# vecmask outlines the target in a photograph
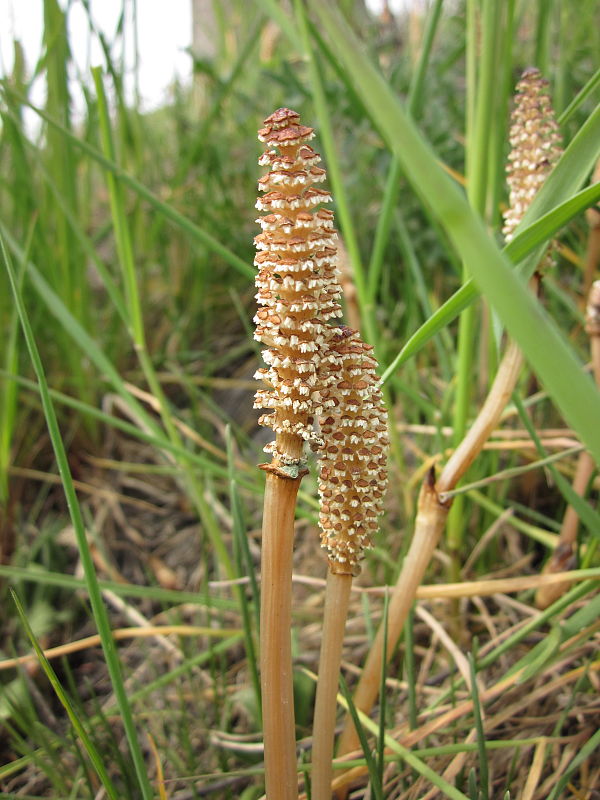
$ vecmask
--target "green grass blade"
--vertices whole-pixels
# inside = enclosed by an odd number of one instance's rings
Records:
[[[371,256],[368,268],[368,301],[370,305],[374,302],[383,265],[384,254],[388,241],[400,186],[401,168],[398,159],[394,157],[387,176],[384,194],[376,228]],[[407,111],[415,119],[419,118],[424,101],[425,93],[425,78],[435,35],[441,14],[443,0],[436,0],[428,14],[419,60],[411,78],[407,101]]]
[[[132,245],[121,187],[113,173],[107,172],[107,179],[112,219],[115,232],[115,241],[122,273],[127,303],[127,324],[136,349],[141,350],[145,349],[145,340],[141,306],[136,279]],[[100,135],[105,157],[116,163],[115,150],[111,130],[107,103],[100,68],[93,68],[92,73],[97,95]]]
[[[459,488],[446,492],[440,492],[440,498],[446,503],[449,499],[465,493],[475,489],[481,488],[495,482],[509,480],[524,474],[541,468],[568,457],[582,452],[583,448],[580,444],[541,458],[537,461],[529,462],[523,465],[518,466],[499,471],[490,476],[468,484],[461,484]]]
[[[14,298],[25,338],[39,386],[40,396],[57,464],[62,481],[83,567],[87,587],[94,617],[101,639],[102,646],[114,691],[117,698],[122,720],[142,795],[145,800],[150,800],[153,796],[121,673],[121,669],[106,609],[104,605],[98,583],[81,513],[73,483],[66,453],[48,388],[43,367],[10,258],[2,239],[0,243]]]
[[[600,730],[597,730],[580,748],[575,756],[557,782],[547,800],[558,800],[563,794],[574,772],[580,764],[587,760],[596,749],[600,747]]]
[[[141,586],[134,584],[125,584],[114,581],[99,580],[98,584],[102,590],[107,590],[121,597],[137,598],[162,603],[176,605],[186,603],[192,603],[198,606],[209,607],[230,611],[237,609],[237,603],[233,601],[198,592],[189,592],[178,590],[165,589],[159,586]],[[30,582],[44,586],[52,586],[74,591],[86,590],[87,586],[85,579],[81,579],[71,575],[41,569],[36,565],[32,565],[26,568],[9,565],[0,565],[0,575],[14,581],[21,581]]]
[[[114,366],[95,341],[70,312],[61,299],[53,290],[37,268],[32,262],[28,260],[27,267],[28,277],[50,312],[67,332],[73,341],[97,367],[119,396],[123,399],[135,418],[143,422],[145,426],[157,436],[160,430],[152,417],[127,389],[123,380]],[[20,257],[23,252],[5,227],[0,222],[0,232],[13,253]]]
[[[458,290],[438,309],[431,316],[410,338],[382,374],[382,383],[387,383],[398,370],[402,364],[415,355],[438,333],[448,325],[466,308],[478,297],[479,293],[474,283],[470,281],[465,284]]]
[[[482,800],[488,800],[489,794],[489,774],[488,761],[481,709],[476,679],[477,675],[476,670],[475,659],[472,653],[468,653],[471,683],[471,694],[473,702],[473,711],[475,722],[479,759],[479,768],[481,792]]]
[[[62,195],[58,186],[41,162],[37,149],[31,146],[32,153],[37,165],[56,203],[61,210],[73,234],[86,257],[93,263],[101,278],[112,303],[123,321],[127,322],[127,314],[122,296],[119,288],[113,279],[103,261],[99,256],[83,230],[80,223]]]
[[[537,247],[552,237],[569,222],[586,209],[596,204],[600,198],[600,183],[596,183],[578,192],[543,214],[533,222],[533,216],[527,227],[519,226],[519,232],[503,250],[508,255],[514,263],[519,263]]]
[[[237,590],[244,631],[244,637],[248,667],[255,696],[256,707],[259,718],[261,714],[261,692],[255,643],[255,632],[258,632],[260,625],[260,596],[253,563],[248,545],[247,534],[247,527],[245,523],[242,502],[237,485],[234,455],[233,439],[230,425],[226,430],[229,484],[229,496],[233,522],[234,559],[239,578],[246,574],[249,578],[252,596],[252,607],[254,611],[254,621],[244,586],[238,586]]]
[[[101,757],[80,720],[70,699],[64,690],[54,670],[45,655],[29,623],[24,609],[15,591],[11,588],[11,595],[16,607],[20,620],[35,651],[41,666],[44,672],[68,716],[72,726],[83,745],[108,796],[113,800],[118,800],[119,796],[107,772]]]
[[[407,617],[404,629],[404,644],[405,650],[404,665],[406,676],[408,699],[408,712],[409,730],[415,730],[418,726],[417,685],[417,675],[415,662],[414,641],[414,604]]]
[[[561,126],[565,125],[580,106],[600,85],[600,67],[592,76],[585,85],[573,99],[560,115],[558,122]]]
[[[386,731],[385,727],[386,719],[387,702],[386,679],[386,666],[388,662],[387,654],[388,648],[388,623],[389,601],[389,595],[386,591],[384,598],[383,616],[382,623],[384,632],[383,645],[382,665],[381,669],[379,691],[380,704],[379,713],[379,728],[377,738],[377,771],[379,786],[383,787],[385,758],[385,739]]]
[[[17,372],[19,358],[18,345],[19,319],[15,307],[11,311],[8,326],[8,332],[4,355],[6,368],[1,385],[0,398],[0,418],[3,422],[0,426],[0,520],[8,500],[9,488],[9,469],[11,458],[11,448],[16,418],[18,384],[8,379],[6,373]],[[19,262],[17,282],[20,291],[31,246],[35,221],[32,221],[23,255]]]
[[[358,711],[352,700],[352,696],[343,676],[340,673],[340,684],[347,708],[354,724],[363,753],[369,774],[371,791],[376,800],[383,800],[382,788],[379,777],[378,766],[374,758],[370,748],[363,724]]]

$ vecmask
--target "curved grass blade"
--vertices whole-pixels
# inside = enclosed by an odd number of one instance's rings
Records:
[[[140,598],[160,603],[177,605],[189,603],[205,607],[220,609],[226,611],[235,611],[238,606],[237,601],[230,600],[196,592],[166,589],[159,586],[142,586],[134,584],[125,584],[114,581],[99,580],[98,585],[102,591],[107,590],[121,597]],[[81,579],[71,575],[44,570],[35,565],[27,567],[20,567],[8,565],[0,565],[0,576],[15,581],[31,582],[39,585],[59,587],[73,592],[87,589],[86,579]]]
[[[556,800],[560,797],[567,786],[573,773],[577,768],[581,764],[600,746],[600,730],[598,730],[581,748],[566,769],[549,796],[547,800]]]
[[[484,730],[479,696],[476,678],[477,677],[476,660],[472,651],[468,655],[471,683],[471,692],[473,703],[473,711],[475,722],[479,759],[479,763],[481,791],[481,796],[482,800],[488,800],[489,796],[489,773],[485,734]]]
[[[560,116],[558,121],[561,126],[565,125],[573,114],[585,99],[593,93],[600,85],[600,69],[598,69],[567,107],[564,110]]]
[[[55,402],[77,411],[83,415],[120,430],[131,436],[154,446],[158,449],[167,451],[178,457],[180,461],[203,471],[207,474],[222,478],[228,476],[228,468],[200,454],[176,445],[164,437],[154,435],[131,423],[121,418],[108,413],[59,391],[50,389],[50,396]],[[261,491],[257,482],[240,478],[239,471],[245,468],[248,475],[253,473],[249,466],[244,465],[238,460],[235,465],[238,471],[237,483],[247,491],[258,495]],[[0,369],[0,378],[11,382],[37,393],[38,389],[35,382]],[[173,467],[175,473],[178,467]]]
[[[343,675],[340,674],[340,684],[346,704],[356,730],[365,759],[370,778],[370,785],[371,791],[376,800],[383,800],[382,788],[377,764],[370,749],[366,734],[357,709],[352,700],[352,696]]]
[[[571,485],[553,465],[554,458],[549,457],[531,420],[527,413],[520,397],[514,392],[513,401],[518,411],[521,421],[528,432],[542,460],[546,465],[553,479],[566,502],[575,509],[583,526],[595,537],[600,537],[600,516],[589,504],[584,498],[577,494]]]

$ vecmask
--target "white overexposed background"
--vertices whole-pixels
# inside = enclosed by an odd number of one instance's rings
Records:
[[[137,0],[137,27],[139,62],[137,82],[142,108],[148,110],[164,104],[175,78],[186,84],[191,79],[192,63],[189,51],[192,33],[191,0]],[[28,71],[32,71],[42,51],[43,15],[43,0],[0,0],[0,74],[6,75],[13,69],[13,39],[18,40],[23,47]],[[97,36],[90,36],[88,16],[81,3],[75,0],[69,12],[69,39],[75,67],[84,83],[91,84],[90,67],[105,62]],[[92,20],[98,31],[102,32],[110,44],[114,42],[119,16],[123,7],[123,0],[89,0]],[[133,74],[135,49],[131,2],[125,2],[125,87],[127,99],[132,100],[135,89]],[[34,104],[44,104],[45,87],[41,79],[33,85],[30,97]],[[77,81],[72,81],[72,88],[75,114],[83,108],[83,98],[78,95]],[[395,10],[416,4],[416,0],[393,0],[389,6]],[[381,10],[384,0],[367,0],[368,6],[376,13]],[[113,61],[120,63],[122,48],[112,52]],[[66,8],[66,0],[59,0],[60,7]]]
[[[137,30],[140,67],[137,78],[142,108],[149,109],[161,105],[167,98],[169,88],[176,77],[184,82],[190,81],[192,62],[186,48],[190,48],[192,27],[190,0],[138,0]],[[23,45],[28,72],[32,71],[42,51],[43,19],[43,0],[0,0],[0,72],[5,75],[11,71],[13,63],[13,38]],[[88,16],[80,2],[74,2],[69,12],[69,40],[74,62],[85,83],[91,84],[90,67],[105,63],[98,36],[90,35]],[[114,42],[116,29],[123,4],[122,0],[90,0],[91,16],[96,28],[103,33],[109,44]],[[131,17],[132,3],[126,3],[125,29],[125,86],[128,99],[132,99],[134,88],[133,72],[135,52],[133,23]],[[39,81],[34,85],[31,98],[34,103],[43,103],[45,90],[43,82]],[[77,98],[75,81],[73,85],[75,109],[81,108],[82,98]],[[123,53],[122,48],[113,51],[113,59],[119,64]],[[66,0],[59,0],[60,7],[66,7]]]

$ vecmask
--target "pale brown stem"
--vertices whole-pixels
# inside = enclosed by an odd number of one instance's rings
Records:
[[[588,452],[585,451],[579,454],[575,475],[573,479],[572,488],[578,496],[583,497],[595,467],[594,461]],[[569,505],[565,513],[559,536],[559,542],[572,546],[576,541],[579,518],[577,513],[573,507]]]
[[[488,395],[476,419],[444,467],[437,481],[437,488],[440,493],[452,490],[480,452],[491,433],[498,423],[500,417],[508,402],[516,384],[523,362],[523,358],[520,350],[514,342],[510,342],[508,346]]]
[[[298,800],[298,791],[291,647],[291,589],[294,524],[296,498],[301,478],[286,478],[274,471],[267,474],[264,501],[261,559],[261,587],[260,656],[266,792],[267,800]]]
[[[438,497],[433,473],[431,473],[423,484],[419,497],[414,535],[408,552],[404,560],[400,575],[391,595],[388,612],[387,639],[387,656],[389,660],[393,654],[414,599],[417,589],[421,582],[444,527],[449,507],[441,504]],[[380,625],[352,700],[357,708],[365,713],[369,712],[378,694],[383,663],[384,626]],[[348,717],[340,739],[339,756],[358,748],[358,736],[351,720]]]
[[[331,785],[333,774],[332,764],[334,744],[337,692],[344,634],[352,581],[352,576],[347,574],[337,574],[329,571],[327,578],[321,648],[320,655],[313,727],[312,770],[312,800],[331,800],[332,794]]]

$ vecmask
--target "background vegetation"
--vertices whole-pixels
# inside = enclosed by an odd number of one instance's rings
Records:
[[[430,466],[443,460],[479,407],[494,376],[505,329],[518,340],[529,362],[501,430],[468,474],[469,484],[515,466],[517,473],[469,490],[455,500],[448,536],[428,574],[429,599],[422,599],[391,667],[379,732],[391,736],[408,718],[412,732],[383,759],[383,735],[372,745],[382,757],[354,796],[457,797],[591,798],[600,788],[598,716],[598,542],[597,476],[581,511],[580,581],[545,613],[533,607],[534,581],[484,587],[474,581],[538,575],[557,539],[581,440],[598,460],[600,399],[582,367],[589,357],[582,312],[588,224],[583,210],[598,201],[598,192],[581,193],[600,152],[598,7],[592,0],[434,2],[407,15],[375,18],[357,3],[230,2],[214,60],[195,62],[194,88],[174,86],[172,102],[149,115],[124,99],[120,23],[97,70],[73,78],[65,13],[54,0],[44,0],[44,50],[37,64],[26,64],[17,41],[13,73],[2,82],[0,221],[6,269],[0,270],[0,323],[3,361],[0,376],[0,569],[2,604],[1,783],[8,797],[259,797],[261,790],[261,739],[255,655],[262,445],[252,401],[259,350],[252,337],[257,130],[265,116],[284,104],[315,126],[347,255],[343,266],[348,318],[374,344],[385,378],[393,426],[392,477],[381,531],[358,584],[366,589],[394,582],[410,535],[418,486]],[[548,78],[567,152],[507,257],[499,250],[510,99],[520,71],[533,63]],[[301,760],[307,762],[325,564],[317,546],[315,477],[304,481],[297,522],[294,647]],[[347,632],[346,680],[352,683],[383,611],[381,596],[356,591]],[[556,230],[560,230],[558,265],[544,278],[543,314],[525,291],[523,278]],[[42,127],[28,125],[32,79],[42,74],[47,84],[46,102],[34,112]],[[32,650],[31,637],[43,648],[57,648],[49,662],[12,660]],[[82,116],[72,114],[73,79],[86,98]],[[436,583],[472,582],[443,600]],[[566,454],[550,466],[526,467],[562,450]]]

